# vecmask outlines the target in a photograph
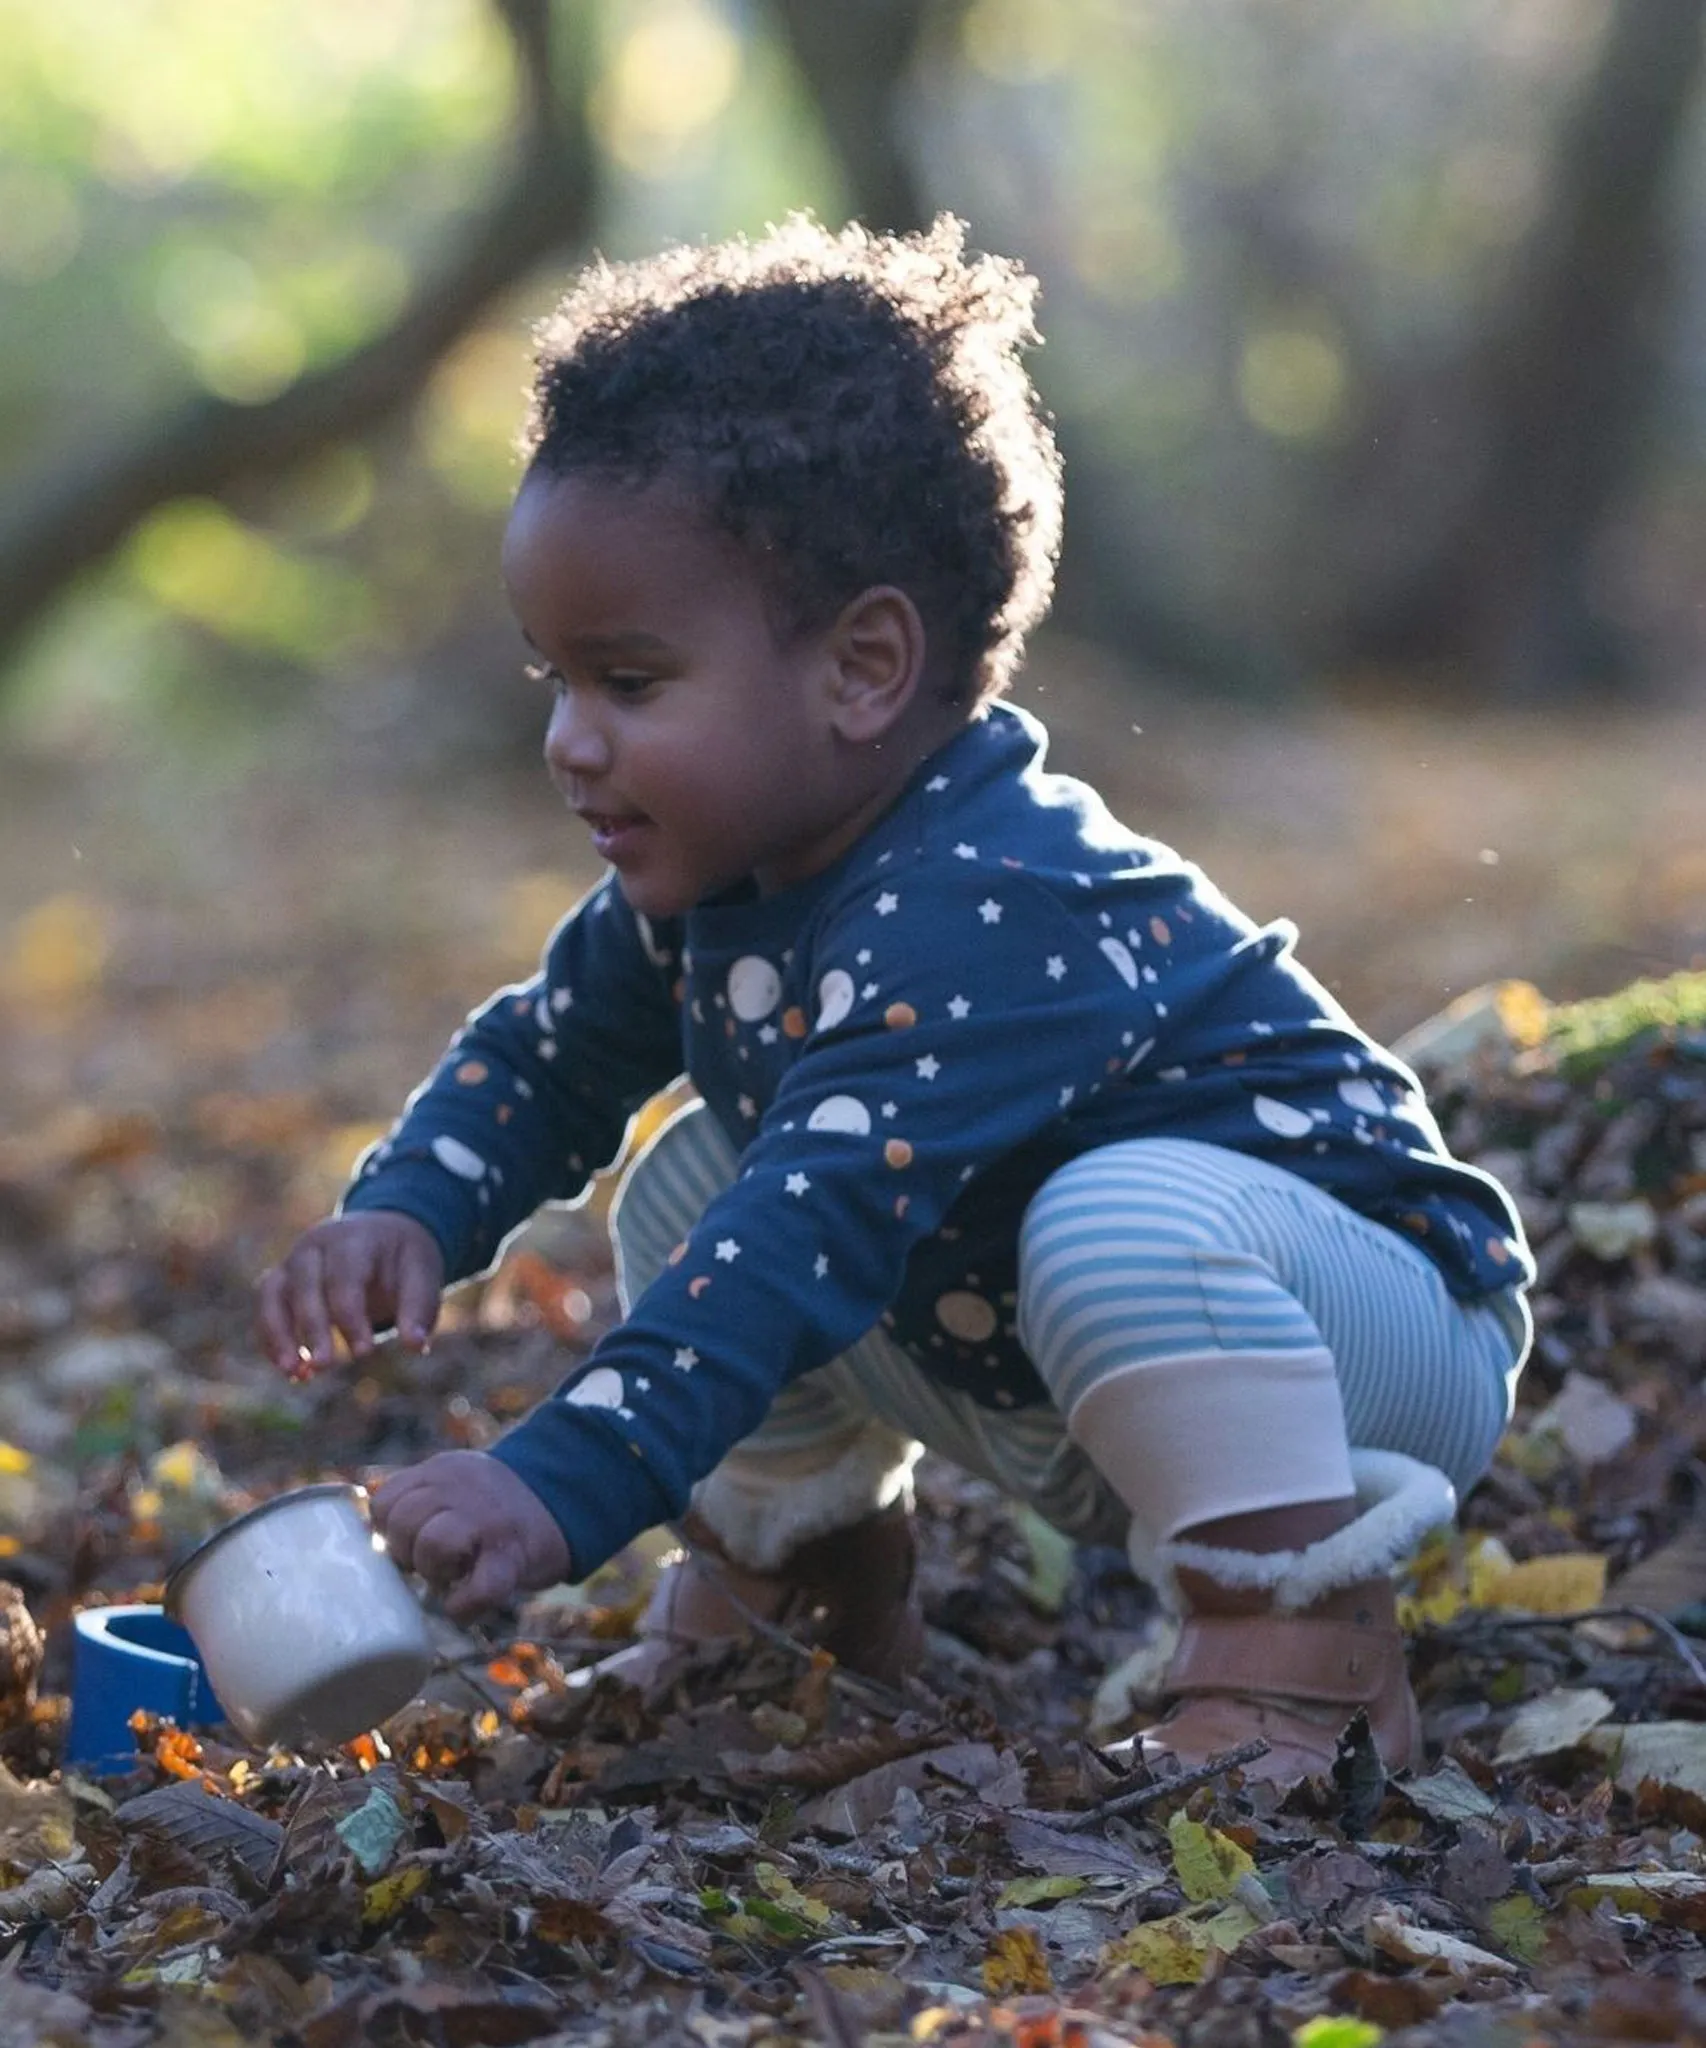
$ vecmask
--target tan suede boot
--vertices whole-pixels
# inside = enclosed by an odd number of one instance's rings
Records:
[[[803,1642],[827,1649],[848,1669],[893,1685],[916,1667],[923,1649],[923,1623],[915,1586],[915,1546],[910,1513],[900,1503],[799,1545],[776,1573],[759,1573],[731,1561],[709,1529],[690,1515],[680,1526],[691,1547],[685,1559],[662,1570],[632,1646],[574,1674],[570,1682],[580,1686],[610,1676],[651,1696],[665,1690],[699,1658],[751,1639],[751,1617],[783,1628]]]
[[[1114,1747],[1113,1753],[1165,1769],[1188,1769],[1260,1736],[1270,1745],[1264,1756],[1242,1767],[1247,1778],[1290,1785],[1331,1771],[1340,1738],[1359,1710],[1366,1712],[1377,1751],[1389,1772],[1411,1768],[1422,1760],[1421,1734],[1390,1573],[1429,1529],[1449,1518],[1455,1501],[1448,1480],[1432,1468],[1398,1454],[1353,1452],[1358,1512],[1342,1529],[1297,1551],[1239,1551],[1183,1540],[1162,1547],[1157,1558],[1184,1615],[1181,1635],[1163,1684],[1176,1703],[1162,1720]]]
[[[1177,1702],[1161,1722],[1143,1730],[1131,1743],[1146,1764],[1185,1770],[1260,1736],[1269,1743],[1267,1754],[1242,1767],[1247,1778],[1288,1784],[1330,1773],[1343,1731],[1359,1710],[1366,1712],[1377,1752],[1389,1772],[1410,1768],[1421,1760],[1421,1732],[1390,1580],[1370,1579],[1337,1590],[1295,1614],[1276,1611],[1267,1597],[1227,1593],[1203,1573],[1181,1570],[1177,1576],[1188,1614],[1163,1684]]]

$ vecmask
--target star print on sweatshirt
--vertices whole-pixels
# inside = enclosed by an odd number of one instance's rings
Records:
[[[582,1576],[645,1528],[681,1513],[694,1483],[759,1422],[782,1385],[836,1356],[880,1319],[926,1373],[999,1409],[1047,1398],[1016,1338],[1018,1229],[1027,1203],[1051,1171],[1087,1149],[1139,1135],[1183,1135],[1285,1165],[1420,1246],[1465,1300],[1523,1284],[1532,1271],[1514,1211],[1495,1181],[1449,1157],[1412,1074],[1367,1038],[1293,958],[1291,926],[1255,927],[1190,864],[1120,825],[1086,785],[1045,772],[1043,728],[1012,706],[995,706],[930,759],[891,811],[825,873],[768,898],[737,891],[656,925],[636,916],[608,877],[559,926],[535,981],[501,993],[471,1019],[389,1138],[366,1158],[343,1206],[404,1210],[434,1231],[452,1280],[480,1271],[541,1202],[574,1198],[619,1152],[631,1113],[685,1072],[740,1154],[740,1170],[590,1361],[495,1447],[556,1515]]]

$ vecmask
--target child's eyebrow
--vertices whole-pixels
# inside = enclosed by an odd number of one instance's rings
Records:
[[[660,656],[669,654],[669,644],[659,636],[636,629],[628,632],[577,635],[564,642],[565,651],[578,660],[610,659],[622,656]],[[545,653],[527,630],[522,628],[521,637],[532,652],[546,660]]]
[[[657,635],[639,630],[624,632],[572,636],[565,644],[566,650],[579,659],[607,659],[619,656],[647,655],[654,656],[665,654],[669,651],[667,642]]]

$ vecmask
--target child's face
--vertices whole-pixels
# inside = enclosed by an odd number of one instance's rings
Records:
[[[836,858],[864,827],[864,793],[848,771],[829,706],[833,666],[824,634],[779,643],[756,577],[741,550],[663,490],[637,491],[582,478],[535,474],[522,486],[505,535],[502,563],[512,605],[556,690],[545,743],[547,766],[566,801],[590,825],[597,852],[614,866],[628,902],[647,917],[681,914],[707,896],[750,875],[767,891],[804,879]]]

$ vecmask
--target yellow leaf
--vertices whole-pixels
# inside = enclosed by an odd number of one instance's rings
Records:
[[[1538,1960],[1546,1945],[1547,1927],[1545,1913],[1535,1900],[1525,1894],[1517,1893],[1493,1903],[1487,1913],[1488,1930],[1504,1952],[1521,1964],[1531,1965]]]
[[[1490,1592],[1515,1566],[1507,1549],[1496,1537],[1472,1538],[1465,1562],[1467,1589],[1467,1605],[1484,1608],[1490,1604]]]
[[[1178,1810],[1169,1818],[1168,1829],[1176,1872],[1186,1897],[1195,1903],[1228,1898],[1242,1879],[1255,1874],[1256,1864],[1247,1852],[1226,1835],[1197,1823]]]
[[[1551,1005],[1538,989],[1526,981],[1508,980],[1496,984],[1494,1000],[1498,1015],[1513,1043],[1519,1047],[1530,1048],[1544,1044],[1551,1028]]]
[[[1045,1993],[1053,1989],[1051,1972],[1043,1946],[1035,1931],[1027,1927],[1003,1929],[993,1937],[982,1967],[983,1986],[990,1997],[999,1998],[1018,1993]]]
[[[390,1919],[427,1883],[428,1868],[421,1864],[411,1864],[397,1870],[367,1887],[363,1895],[362,1919],[363,1925],[374,1926]]]
[[[1639,1870],[1588,1874],[1569,1893],[1567,1903],[1590,1908],[1609,1897],[1623,1910],[1632,1910],[1649,1919],[1661,1918],[1667,1908],[1699,1910],[1706,1897],[1706,1875],[1690,1871],[1664,1870]]]
[[[0,1439],[0,1474],[19,1475],[29,1472],[33,1462],[32,1456],[26,1451]]]
[[[1199,1983],[1214,1953],[1229,1952],[1261,1923],[1242,1906],[1233,1902],[1209,1917],[1187,1911],[1137,1925],[1102,1951],[1102,1966],[1122,1963],[1133,1965],[1157,1985]]]
[[[69,892],[47,898],[19,920],[5,977],[12,990],[24,1001],[50,1003],[86,996],[99,985],[111,947],[105,908],[88,897]]]
[[[1034,1876],[1014,1879],[1004,1886],[996,1901],[997,1908],[1018,1907],[1024,1908],[1074,1897],[1089,1887],[1089,1879],[1078,1876]]]
[[[768,1863],[759,1863],[754,1870],[755,1880],[760,1890],[777,1905],[819,1927],[826,1925],[833,1917],[831,1908],[821,1900],[805,1896],[778,1867]]]
[[[37,1780],[20,1780],[0,1761],[0,1868],[22,1877],[46,1863],[63,1862],[76,1851],[75,1817],[71,1797],[62,1789]]]
[[[1535,1558],[1513,1565],[1484,1584],[1476,1604],[1505,1611],[1520,1611],[1542,1615],[1561,1615],[1597,1607],[1604,1596],[1607,1576],[1607,1558],[1596,1553],[1566,1553]]]

